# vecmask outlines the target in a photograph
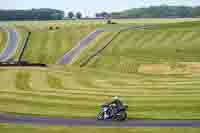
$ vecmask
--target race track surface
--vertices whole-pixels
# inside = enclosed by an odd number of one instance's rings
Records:
[[[11,28],[9,28],[4,26],[0,26],[1,28],[7,32],[8,39],[7,41],[7,45],[3,52],[0,54],[0,61],[3,62],[8,61],[13,55],[16,51],[17,47],[18,39],[18,34],[16,30],[17,29]]]
[[[102,121],[98,121],[94,119],[75,119],[55,118],[44,117],[28,116],[18,116],[7,114],[0,114],[0,123],[17,124],[29,124],[37,126],[43,125],[44,126],[50,126],[48,125],[57,126],[84,126],[103,127],[121,127],[125,128],[132,127],[167,127],[184,128],[191,127],[196,128],[200,128],[200,120],[129,120],[124,122],[120,122]]]

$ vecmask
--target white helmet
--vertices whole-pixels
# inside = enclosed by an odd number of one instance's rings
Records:
[[[117,100],[121,99],[117,96],[116,96],[112,99]]]

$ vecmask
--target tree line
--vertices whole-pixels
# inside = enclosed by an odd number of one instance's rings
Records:
[[[70,19],[77,18],[77,19],[81,19],[83,16],[81,12],[73,13],[75,12],[70,11],[69,13],[68,11],[68,16],[66,16]]]
[[[65,19],[65,12],[60,10],[44,8],[40,9],[36,9],[24,10],[0,10],[0,20],[60,20]],[[83,15],[81,12],[77,12],[75,13],[71,11],[69,13],[68,11],[67,18],[69,19],[73,19],[75,18],[80,19],[84,16]]]
[[[39,9],[23,10],[0,10],[0,20],[59,20],[63,19],[65,15],[64,11],[52,9],[42,8],[44,9]]]
[[[158,18],[170,18],[168,17],[177,18],[195,17],[200,17],[200,6],[195,7],[185,6],[172,6],[162,5],[160,6],[152,6],[145,8],[135,8],[128,10],[120,12],[114,12],[110,13],[106,12],[96,13],[96,17],[101,17],[106,18],[104,17],[123,18]]]

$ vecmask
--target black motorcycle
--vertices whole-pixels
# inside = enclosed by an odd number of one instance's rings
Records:
[[[104,105],[103,104],[101,112],[98,114],[97,119],[98,120],[106,120],[119,121],[123,121],[127,120],[127,114],[128,106],[126,105],[125,104],[124,108],[118,109],[119,108],[113,105],[106,105],[108,104]]]

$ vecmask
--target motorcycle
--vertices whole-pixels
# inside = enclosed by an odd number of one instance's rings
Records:
[[[97,119],[98,120],[106,120],[119,121],[123,121],[127,120],[127,114],[128,106],[126,105],[123,107],[125,108],[119,109],[115,106],[113,105],[108,105],[106,104],[102,106],[102,109],[100,113],[98,114]]]

